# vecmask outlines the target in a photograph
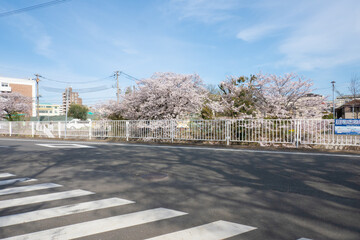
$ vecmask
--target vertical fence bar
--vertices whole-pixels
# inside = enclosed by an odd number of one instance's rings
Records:
[[[58,125],[58,138],[61,138],[61,123],[59,120]]]
[[[35,128],[34,130],[34,122],[31,122],[31,134],[34,139]]]
[[[92,122],[90,119],[89,124],[89,138],[91,141],[92,137]]]
[[[126,121],[126,126],[125,124],[126,132],[126,141],[129,141],[129,121]]]
[[[296,132],[296,148],[300,147],[299,146],[299,141],[300,127],[299,120],[295,120],[295,122],[296,128],[295,126]]]
[[[225,125],[225,131],[226,135],[225,136],[226,140],[226,144],[229,145],[230,145],[230,121],[228,120],[226,120]]]

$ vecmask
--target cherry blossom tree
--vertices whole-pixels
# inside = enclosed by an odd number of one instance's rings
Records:
[[[18,93],[12,92],[14,93],[0,93],[0,117],[8,120],[11,121],[15,120],[19,113],[23,113],[28,114],[31,110],[31,105],[32,101],[30,97],[26,97]]]
[[[125,116],[124,118],[125,112],[125,108],[123,104],[118,102],[114,100],[110,100],[110,101],[103,103],[99,104],[96,106],[96,110],[100,115],[103,118],[101,119],[118,120],[125,120]]]
[[[238,77],[230,77],[225,81],[221,82],[219,86],[220,94],[218,98],[214,98],[207,100],[207,107],[212,109],[214,112],[218,112],[222,115],[226,117],[237,118],[245,118],[252,117],[256,114],[255,103],[256,99],[254,97],[254,82],[257,76],[251,75],[250,78],[244,76]]]
[[[166,73],[156,73],[150,78],[138,81],[135,89],[122,96],[122,100],[120,104],[113,102],[109,102],[99,107],[99,111],[108,116],[113,115],[122,116],[127,119],[145,119],[149,120],[154,119],[170,119],[181,118],[190,114],[197,114],[199,113],[206,95],[202,82],[199,76],[195,74],[187,75],[168,72]]]
[[[262,113],[263,117],[282,118],[308,118],[321,117],[322,113],[326,111],[325,97],[317,95],[311,95],[313,83],[308,79],[301,77],[294,73],[291,73],[280,76],[269,74],[258,73],[254,85],[256,89],[255,94],[257,99],[256,104],[257,109]]]

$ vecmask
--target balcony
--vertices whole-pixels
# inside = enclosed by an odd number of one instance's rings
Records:
[[[11,92],[11,87],[9,86],[1,86],[0,84],[0,92]]]

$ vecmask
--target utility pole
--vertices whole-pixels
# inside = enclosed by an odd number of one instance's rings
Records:
[[[117,102],[119,105],[120,99],[120,95],[119,80],[119,75],[122,73],[118,71],[115,72],[117,83]]]
[[[335,83],[337,82],[333,81],[330,83],[332,83],[333,95],[333,117],[335,121]]]
[[[36,78],[36,92],[37,90],[36,103],[37,105],[36,114],[38,121],[40,121],[39,110],[39,100],[40,96],[39,91],[39,77],[42,77],[38,74],[35,74]]]
[[[67,136],[67,123],[68,115],[68,111],[69,103],[68,105],[69,97],[69,90],[70,90],[67,86],[66,91],[66,108],[65,113],[66,111],[65,120],[65,125],[64,138],[68,137]]]

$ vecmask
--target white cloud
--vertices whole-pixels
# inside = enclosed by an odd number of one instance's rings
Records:
[[[198,20],[202,22],[209,23],[224,21],[234,17],[233,15],[229,13],[233,9],[241,7],[244,4],[237,0],[171,0],[169,6],[170,7],[166,9],[172,13],[175,13],[181,16],[179,17],[182,19],[190,18]]]
[[[36,47],[36,52],[41,55],[48,57],[50,57],[52,54],[53,53],[51,49],[50,49],[52,41],[50,36],[46,35],[43,35],[37,38],[35,43]]]
[[[294,65],[301,69],[308,70],[319,68],[328,68],[343,64],[345,64],[360,60],[360,17],[358,13],[360,12],[360,1],[346,1],[347,4],[339,1],[337,2],[329,2],[321,9],[302,23],[294,28],[294,30],[289,37],[284,40],[279,47],[280,52],[284,55],[283,64]]]
[[[11,21],[10,24],[21,33],[22,37],[33,45],[33,51],[38,54],[44,56],[48,58],[53,58],[54,52],[51,48],[52,46],[52,38],[49,36],[42,23],[37,20],[33,17],[26,14],[22,14],[13,16],[14,21]]]
[[[237,38],[249,42],[255,41],[281,28],[280,26],[264,24],[265,25],[257,25],[253,27],[244,29],[237,34]]]
[[[360,60],[360,1],[356,0],[347,0],[339,1],[333,0],[321,1],[303,0],[305,1],[295,2],[283,1],[282,6],[278,0],[275,5],[259,4],[256,14],[261,15],[261,19],[256,22],[252,27],[243,29],[236,35],[239,39],[250,42],[255,41],[264,40],[264,45],[274,33],[281,33],[282,40],[275,40],[278,47],[278,53],[282,54],[282,59],[274,63],[275,66],[287,66],[294,67],[300,70],[324,69],[355,62]]]

